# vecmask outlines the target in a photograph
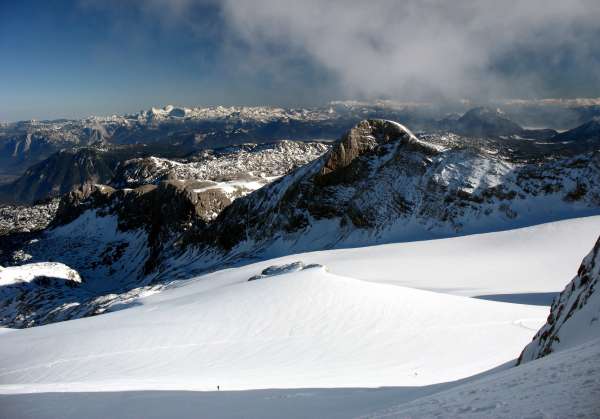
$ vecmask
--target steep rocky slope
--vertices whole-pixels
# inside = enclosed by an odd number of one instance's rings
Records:
[[[0,200],[7,202],[28,203],[54,196],[59,196],[87,183],[107,183],[113,176],[115,167],[118,161],[115,155],[104,150],[92,148],[83,148],[71,150],[62,150],[52,155],[47,159],[31,167],[20,177],[16,181],[0,187]]]
[[[187,238],[208,253],[251,254],[278,252],[283,253],[332,247],[429,238],[503,229],[600,211],[600,156],[598,144],[589,145],[587,149],[572,150],[566,145],[547,144],[520,140],[471,140],[454,136],[427,136],[419,140],[402,126],[393,122],[378,120],[361,121],[326,156],[228,207],[208,228],[189,232]]]
[[[116,302],[128,299],[127,292],[133,288],[154,284],[166,257],[181,248],[180,237],[193,226],[203,228],[236,199],[247,194],[319,156],[329,148],[322,143],[296,143],[287,141],[281,143],[259,146],[251,144],[224,150],[210,150],[191,157],[185,162],[154,158],[134,159],[119,167],[120,178],[127,186],[142,185],[120,189],[105,185],[86,183],[62,197],[56,210],[39,213],[27,208],[27,214],[40,216],[36,224],[28,216],[28,223],[37,226],[48,222],[47,213],[51,213],[52,223],[47,231],[11,229],[0,242],[0,265],[18,265],[26,262],[61,261],[79,272],[86,283],[81,287],[71,288],[60,287],[56,288],[38,283],[14,284],[0,289],[5,305],[0,308],[0,323],[21,327],[68,318],[97,314]],[[6,217],[16,213],[10,207]],[[150,167],[144,166],[148,162],[157,164]]]
[[[0,186],[0,202],[24,204],[61,195],[88,184],[106,184],[119,188],[133,188],[146,184],[156,184],[162,180],[174,179],[189,180],[229,181],[239,179],[254,180],[263,185],[270,181],[264,178],[283,175],[298,165],[312,160],[327,150],[327,144],[315,142],[309,143],[286,141],[261,145],[251,144],[214,150],[210,149],[190,154],[184,148],[163,150],[156,145],[148,146],[91,147],[62,150],[30,168],[14,182]],[[165,156],[156,158],[153,153]],[[182,153],[186,158],[176,156]]]
[[[519,363],[525,363],[538,358],[579,345],[600,337],[600,293],[597,288],[600,282],[600,237],[591,252],[585,257],[574,278],[565,288],[558,298],[553,302],[547,322],[538,332],[531,343],[525,348],[519,358]]]

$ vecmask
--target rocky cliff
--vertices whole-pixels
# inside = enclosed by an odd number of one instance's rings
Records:
[[[554,301],[551,307],[547,322],[537,333],[530,344],[524,349],[518,360],[519,364],[527,362],[586,342],[596,338],[600,337],[600,292],[598,288],[600,284],[600,237],[591,252],[585,257],[577,272],[577,274]]]

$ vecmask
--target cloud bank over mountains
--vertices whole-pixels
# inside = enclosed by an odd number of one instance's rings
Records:
[[[0,74],[0,86],[5,104],[0,106],[0,120],[58,117],[79,117],[94,114],[123,113],[173,103],[184,105],[271,105],[294,106],[317,105],[338,99],[386,99],[441,103],[470,98],[472,103],[501,99],[522,99],[600,97],[600,2],[596,0],[395,0],[302,0],[58,0],[49,4],[25,0],[0,7],[0,52],[4,59]]]
[[[462,0],[449,2],[427,1],[391,1],[359,2],[311,0],[303,1],[258,0],[251,2],[240,0],[226,0],[223,15],[230,25],[251,48],[269,59],[268,52],[276,45],[287,54],[304,53],[339,79],[343,88],[353,93],[370,96],[403,95],[416,99],[440,96],[459,97],[511,97],[526,96],[549,97],[572,93],[597,95],[600,84],[600,25],[600,3],[596,1],[573,0],[565,1],[470,1]]]
[[[484,1],[460,0],[449,2],[426,0],[391,1],[294,0],[224,0],[220,2],[184,0],[154,0],[144,7],[169,18],[186,19],[188,9],[214,7],[215,16],[222,20],[220,58],[241,71],[262,71],[279,80],[302,77],[302,65],[320,73],[335,85],[339,95],[350,97],[388,97],[413,100],[468,98],[482,99],[516,97],[587,97],[600,96],[600,13],[600,2],[592,0],[532,0]],[[187,20],[191,28],[205,23]]]

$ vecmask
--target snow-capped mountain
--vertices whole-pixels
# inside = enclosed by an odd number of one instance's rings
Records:
[[[0,245],[0,259],[9,264],[37,261],[59,260],[80,271],[86,283],[83,287],[58,289],[28,284],[16,284],[3,290],[3,299],[15,302],[1,310],[2,321],[17,327],[22,327],[62,319],[96,314],[123,297],[130,289],[149,284],[166,249],[176,246],[178,237],[193,225],[209,223],[234,200],[263,186],[301,165],[308,163],[323,154],[328,148],[326,144],[283,141],[275,144],[256,145],[252,144],[220,150],[208,150],[185,161],[174,161],[152,157],[125,161],[117,168],[114,183],[125,187],[121,188],[87,183],[63,196],[57,208],[41,208],[43,216],[36,223],[30,220],[20,229],[4,237]],[[20,208],[6,207],[4,223],[11,223]],[[52,219],[52,229],[40,235],[38,227],[48,223],[48,214]],[[37,206],[23,213],[35,217]],[[87,285],[93,283],[91,292]]]
[[[442,127],[456,133],[467,136],[480,137],[511,137],[509,136],[538,139],[549,139],[553,137],[558,133],[554,130],[548,129],[528,130],[511,120],[504,112],[499,109],[492,109],[488,107],[477,107],[468,111],[463,115],[457,118],[448,117],[441,121]]]
[[[221,106],[188,108],[169,105],[163,108],[154,108],[134,114],[84,118],[80,120],[28,121],[0,124],[0,181],[6,182],[24,173],[26,169],[50,156],[59,150],[93,146],[105,150],[120,145],[146,145],[155,147],[151,153],[138,152],[147,156],[151,155],[168,158],[185,148],[188,153],[204,149],[211,149],[246,143],[266,143],[284,139],[299,140],[336,139],[362,119],[377,118],[403,121],[414,128],[427,131],[448,131],[471,137],[491,136],[547,140],[555,137],[556,131],[549,129],[524,129],[499,109],[480,107],[469,110],[465,114],[455,113],[455,117],[445,117],[444,109],[425,104],[397,103],[386,101],[364,102],[346,101],[331,103],[325,107],[302,108],[256,107],[225,107]],[[585,114],[594,115],[593,110]],[[568,113],[576,112],[569,108]]]
[[[324,156],[317,158],[325,149],[320,145],[285,143],[271,149],[257,146],[231,153],[199,155],[186,169],[152,160],[159,169],[123,170],[122,185],[160,181],[132,189],[117,189],[107,186],[93,186],[72,193],[63,198],[51,231],[20,242],[5,251],[4,263],[59,261],[78,271],[83,279],[102,283],[99,291],[113,295],[98,305],[98,292],[67,316],[102,311],[136,287],[160,285],[165,282],[248,260],[315,250],[427,239],[509,229],[554,220],[600,213],[600,170],[597,144],[586,143],[584,148],[561,143],[548,143],[506,139],[473,139],[435,134],[418,138],[402,125],[384,120],[365,120],[351,130]],[[16,322],[14,310],[5,315],[5,324],[20,326],[45,322],[47,310],[55,310],[59,300],[54,300],[29,316],[25,322]],[[213,173],[213,179],[177,180],[177,169],[182,173]],[[262,186],[290,168],[289,160],[292,155],[297,165],[316,159],[267,185]],[[255,173],[258,167],[268,169],[265,161],[281,162],[273,173]]]
[[[563,144],[550,144],[504,139],[472,140],[450,135],[429,135],[419,139],[402,126],[393,122],[369,119],[360,123],[341,139],[327,155],[228,207],[207,229],[186,233],[186,239],[209,253],[245,255],[278,252],[293,252],[338,246],[350,246],[438,237],[509,228],[566,217],[600,212],[600,172],[598,144],[588,144],[587,149],[573,148]]]
[[[257,180],[263,185],[267,183],[264,179],[282,176],[298,166],[309,162],[320,156],[329,148],[328,144],[317,142],[293,142],[286,139],[276,143],[264,144],[256,144],[250,143],[218,149],[210,149],[201,151],[186,158],[177,160],[154,157],[132,159],[122,162],[118,167],[110,185],[119,188],[130,188],[148,184],[155,184],[162,180],[172,179],[183,180],[201,180],[217,182],[232,182],[245,179],[249,181],[253,179]]]
[[[0,175],[20,175],[30,166],[41,161],[60,149],[95,145],[103,147],[122,144],[158,144],[177,146],[185,143],[198,149],[215,148],[251,142],[270,142],[285,139],[305,139],[336,138],[358,118],[351,113],[356,111],[335,112],[332,108],[288,109],[273,107],[224,107],[220,106],[197,108],[175,107],[171,105],[162,108],[154,108],[134,114],[99,117],[95,116],[78,120],[27,121],[0,124]]]

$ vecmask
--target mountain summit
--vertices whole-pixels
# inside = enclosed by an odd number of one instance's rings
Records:
[[[493,109],[486,107],[478,107],[470,110],[456,121],[456,131],[461,134],[476,136],[476,135],[483,136],[516,135],[522,132],[523,128],[516,123],[512,121],[499,109]]]

